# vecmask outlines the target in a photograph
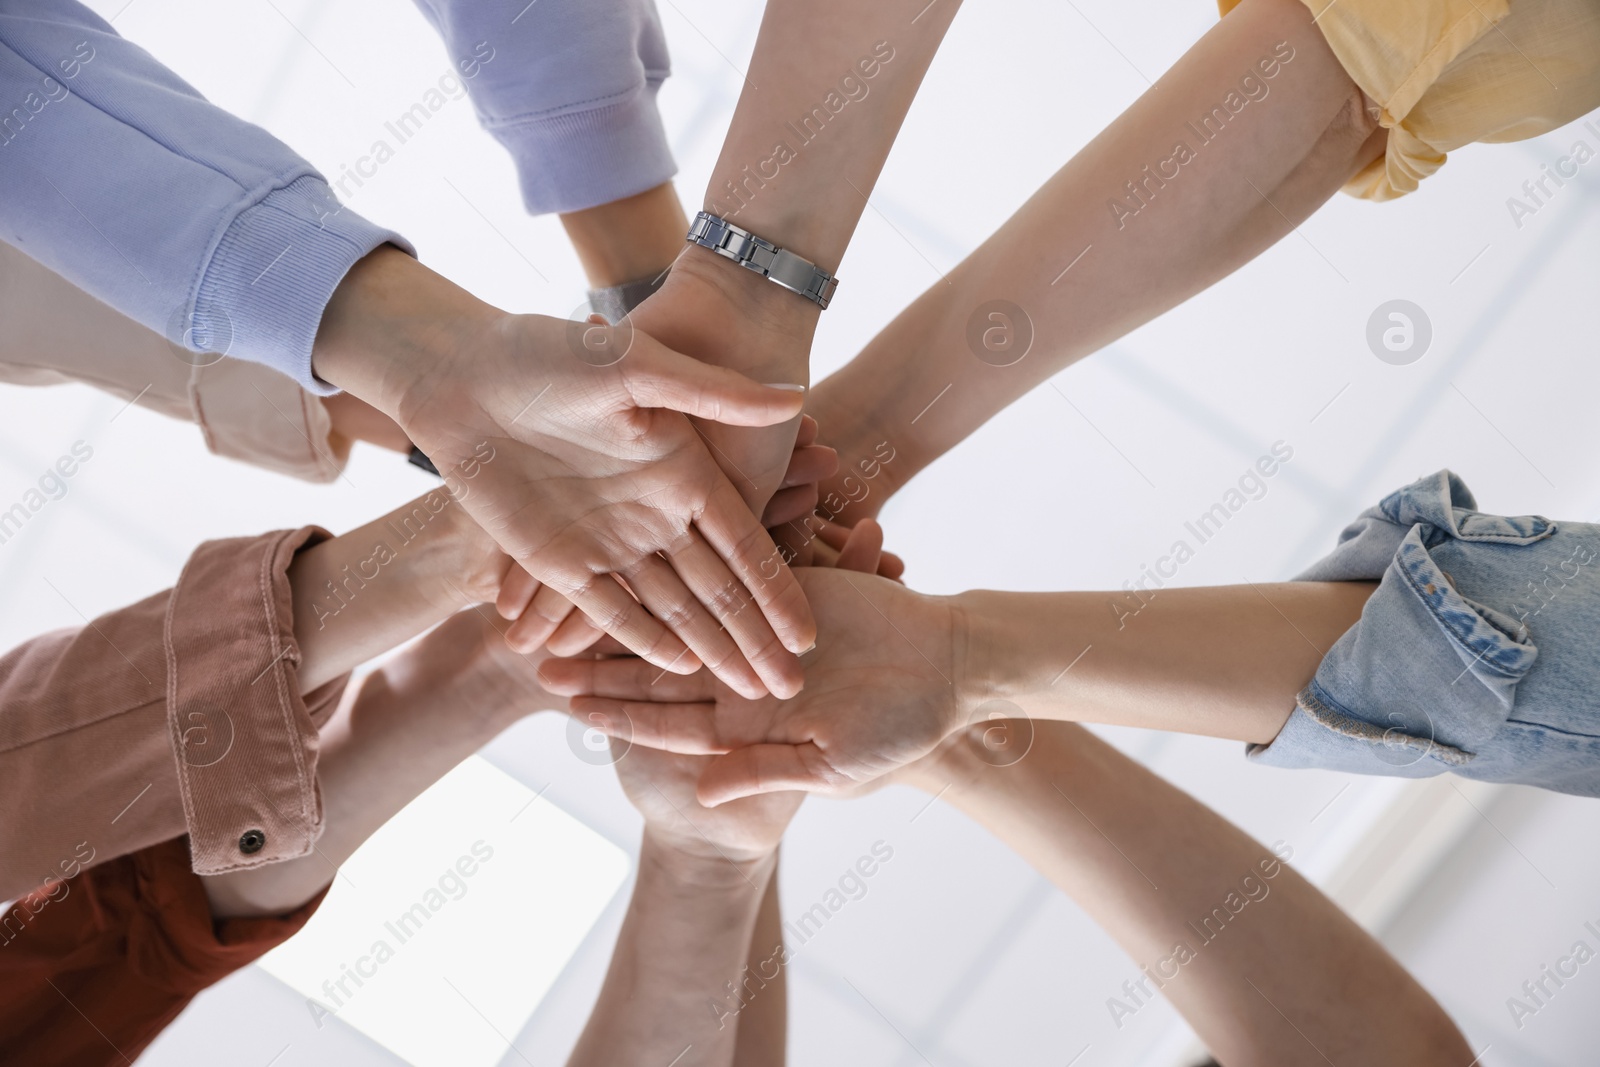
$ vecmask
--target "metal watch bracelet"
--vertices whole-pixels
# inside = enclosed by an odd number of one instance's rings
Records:
[[[687,240],[731,260],[826,309],[837,287],[837,279],[811,262],[717,216],[701,210],[688,231]]]

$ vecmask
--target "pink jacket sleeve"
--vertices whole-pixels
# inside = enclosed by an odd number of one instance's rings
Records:
[[[323,824],[316,779],[317,728],[333,713],[348,678],[340,678],[304,696],[300,695],[287,568],[297,550],[328,537],[324,530],[308,528],[204,543],[193,553],[174,589],[94,619],[85,628],[48,633],[0,656],[0,812],[0,900],[20,896],[43,882],[187,833],[195,872],[210,874],[309,854]]]

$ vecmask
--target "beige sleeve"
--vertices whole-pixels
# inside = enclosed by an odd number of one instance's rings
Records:
[[[329,415],[319,399],[271,368],[211,354],[196,354],[121,315],[8,244],[0,243],[0,332],[0,382],[33,386],[83,382],[171,417],[197,423],[209,451],[310,481],[326,482],[338,477],[348,457],[349,443],[333,446]]]

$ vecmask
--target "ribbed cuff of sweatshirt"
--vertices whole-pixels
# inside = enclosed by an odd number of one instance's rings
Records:
[[[531,214],[564,213],[583,210],[644,192],[671,180],[677,170],[655,100],[661,81],[653,79],[617,98],[559,114],[505,121],[483,120],[486,127],[511,154],[517,168],[525,206]]]
[[[333,293],[353,265],[376,248],[391,243],[414,255],[416,251],[400,236],[341,206],[324,180],[308,174],[270,192],[234,216],[202,270],[189,323],[180,343],[197,352],[217,352],[274,367],[316,394],[329,395],[339,391],[313,375],[310,356],[322,315]]]

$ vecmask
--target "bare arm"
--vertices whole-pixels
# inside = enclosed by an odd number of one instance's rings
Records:
[[[1293,847],[1265,848],[1209,809],[1076,725],[1036,722],[1033,745],[1023,760],[1002,768],[986,763],[964,736],[955,738],[937,757],[907,770],[910,782],[944,797],[1006,842],[1056,884],[1116,939],[1141,971],[1124,986],[1107,988],[1107,1009],[1115,1020],[1137,1011],[1159,992],[1172,1001],[1220,1062],[1233,1066],[1340,1063],[1464,1066],[1472,1057],[1464,1038],[1437,1002],[1374,939],[1286,863]]]
[[[1036,717],[1179,731],[1265,744],[1277,736],[1328,649],[1358,620],[1375,582],[1291,582],[1169,589],[1138,594],[1085,592],[1033,593],[968,592],[956,598],[964,625],[962,662],[957,666],[962,702],[971,709],[998,698],[1026,708]]]
[[[1361,92],[1345,73],[1299,0],[1247,0],[1220,22],[1119,118],[1067,163],[994,235],[886,327],[850,364],[818,386],[807,409],[819,419],[824,440],[838,448],[845,473],[824,487],[824,506],[852,521],[876,514],[890,493],[876,491],[860,502],[845,478],[887,436],[898,455],[883,471],[891,492],[1015,400],[1063,369],[1208,287],[1260,254],[1321,206],[1352,174],[1382,150],[1384,134],[1367,114]],[[917,418],[946,387],[933,416]],[[1020,347],[1031,335],[1031,347],[1019,361]]]
[[[1274,739],[1332,642],[1358,621],[1373,582],[1313,582],[1168,589],[1149,599],[1136,616],[1118,615],[1126,593],[969,593],[949,598],[920,594],[884,578],[819,568],[799,569],[820,624],[819,645],[807,662],[807,689],[793,699],[744,701],[704,677],[663,677],[635,659],[549,661],[540,671],[547,687],[574,697],[574,710],[606,730],[611,719],[629,722],[633,741],[681,751],[718,753],[699,782],[699,799],[712,804],[778,789],[843,793],[925,756],[956,731],[979,719],[1017,717],[1120,724],[1264,743]]]
[[[703,201],[704,208],[835,273],[924,75],[959,6],[959,0],[891,0],[865,5],[847,0],[775,0],[768,4],[732,124]],[[706,250],[690,246],[680,256],[662,289],[633,316],[638,326],[667,345],[766,383],[808,383],[809,353],[820,310],[814,304]],[[758,515],[776,488],[795,436],[795,423],[752,430],[702,422],[700,426],[725,472]]]
[[[785,954],[776,868],[768,881],[757,916],[749,947],[744,974],[756,976],[760,995],[748,1001],[739,1016],[734,1062],[734,1067],[781,1067],[786,1061],[787,1033],[787,999]]]
[[[763,946],[752,943],[777,863],[777,844],[801,800],[795,793],[756,797],[711,810],[694,799],[695,782],[707,761],[635,746],[615,763],[624,789],[646,820],[636,884],[600,996],[568,1066],[653,1062],[728,1067],[739,1053],[756,1056],[772,1046],[774,1007],[765,1002],[782,996],[783,984],[772,985],[767,978],[783,959],[751,963]],[[756,1033],[741,1039],[744,1013],[761,1001]]]
[[[296,634],[302,657],[298,674],[302,692],[308,692],[413,637],[468,604],[494,599],[509,562],[446,488],[438,488],[369,523],[300,552],[288,568]],[[472,485],[456,476],[463,487]]]
[[[683,247],[688,222],[672,182],[666,183],[637,195],[561,216],[562,225],[580,260],[589,283],[598,289],[655,277],[667,269]]]
[[[636,886],[602,991],[568,1066],[655,1062],[702,1065],[733,1064],[740,1021],[731,989],[738,989],[762,897],[775,865],[775,856],[750,864],[688,856],[647,836],[642,847]]]

